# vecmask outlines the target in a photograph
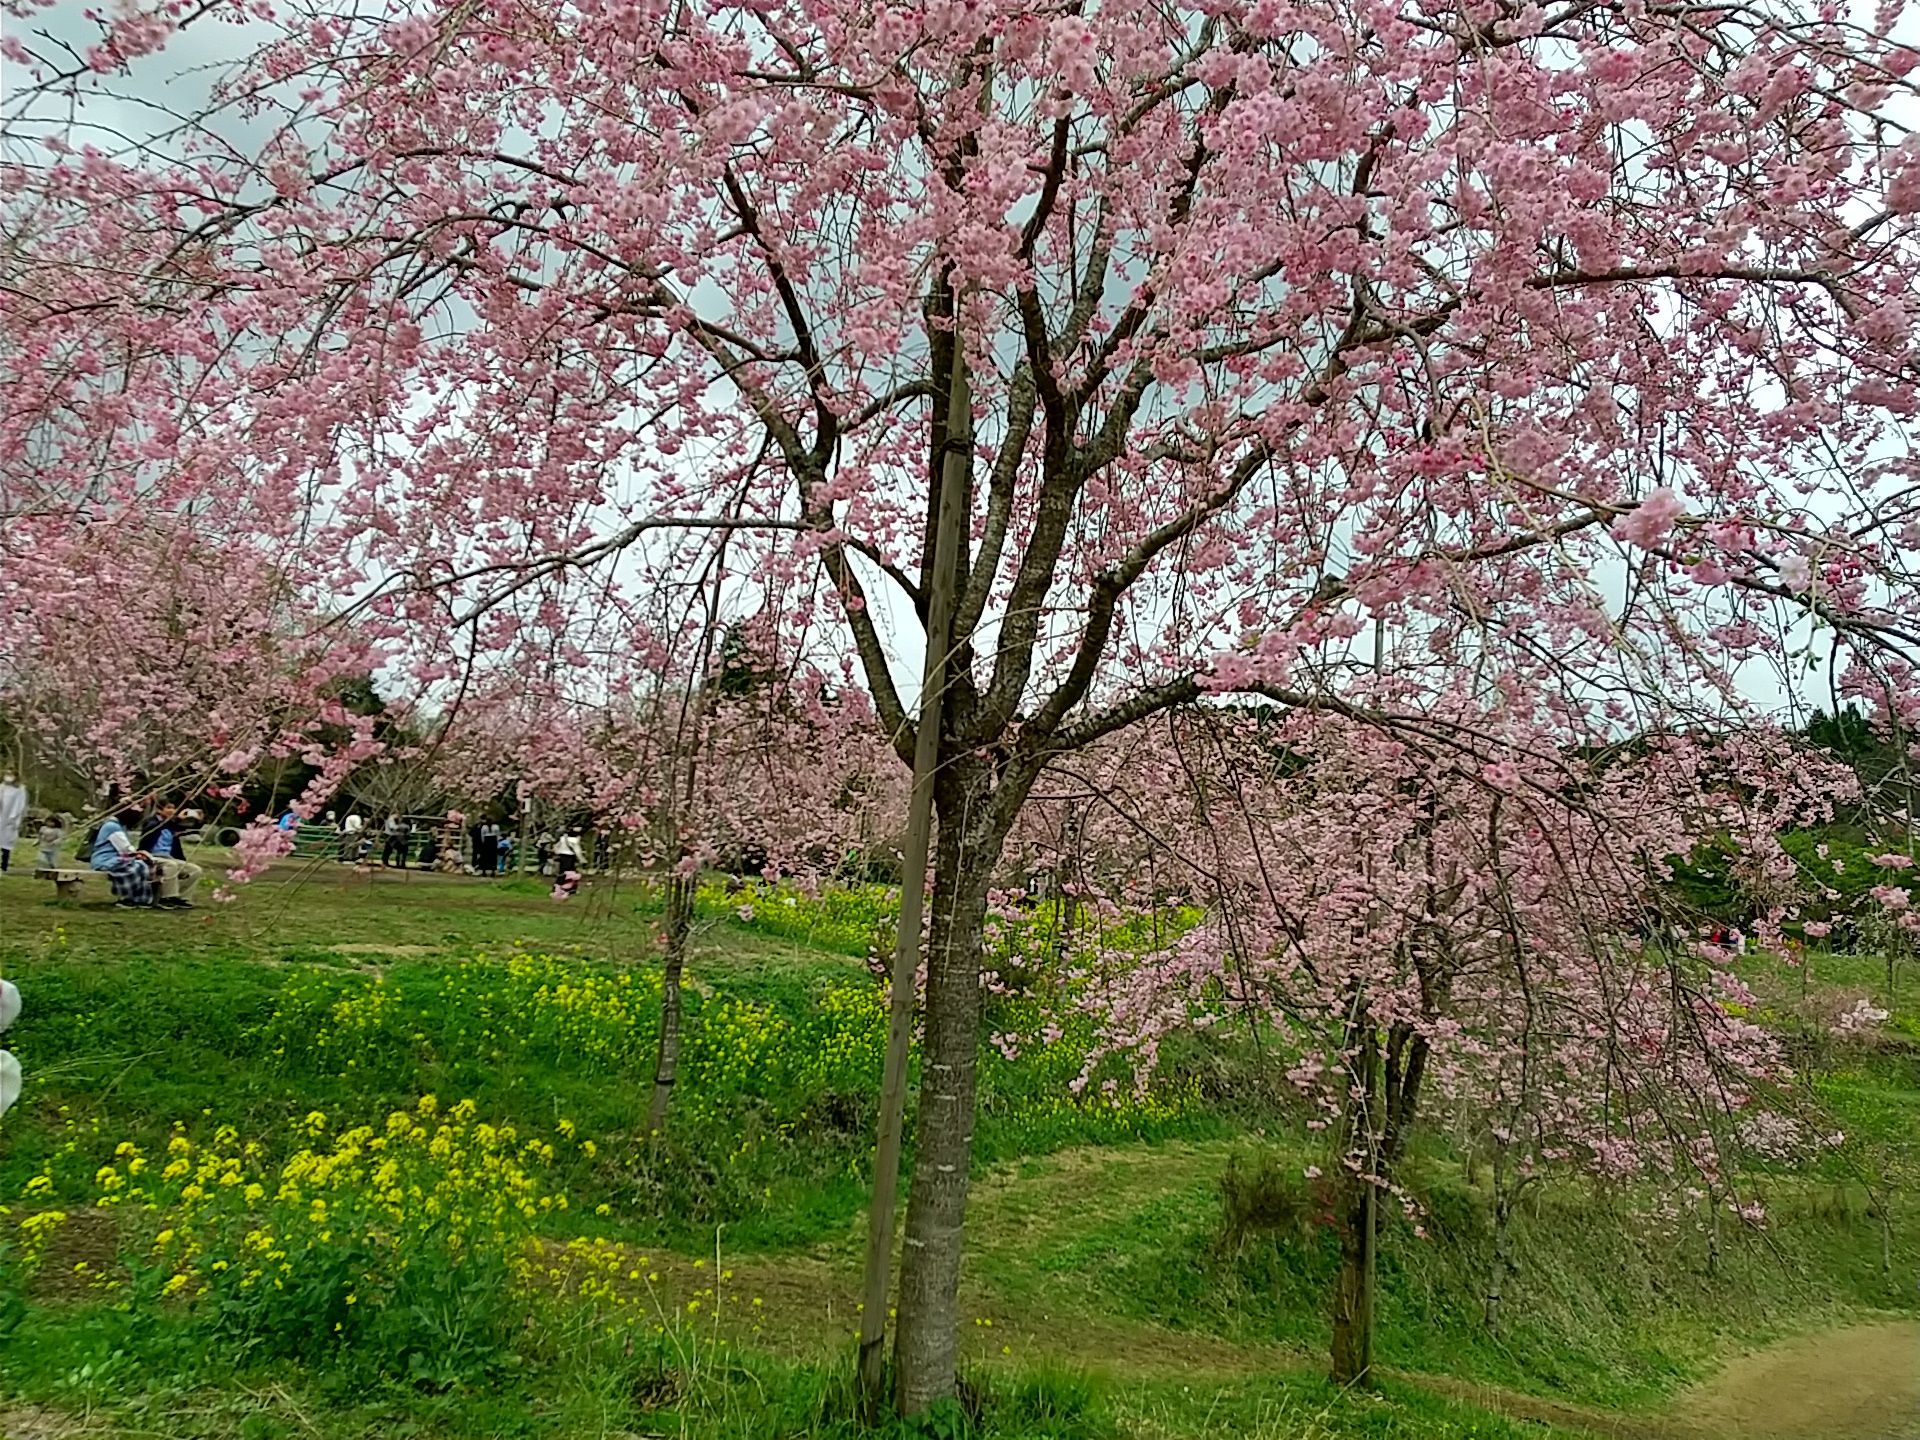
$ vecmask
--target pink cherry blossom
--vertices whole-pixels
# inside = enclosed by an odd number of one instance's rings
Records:
[[[1840,1015],[1834,1023],[1836,1033],[1848,1035],[1870,1030],[1887,1020],[1890,1012],[1873,1005],[1867,999],[1861,999]]]
[[[1644,548],[1651,548],[1663,541],[1672,529],[1674,524],[1685,512],[1684,504],[1672,490],[1662,487],[1653,491],[1635,507],[1615,521],[1611,528],[1615,537],[1628,544]]]
[[[1912,897],[1906,889],[1892,885],[1873,886],[1869,892],[1874,899],[1888,911],[1899,912],[1907,910],[1912,902]]]

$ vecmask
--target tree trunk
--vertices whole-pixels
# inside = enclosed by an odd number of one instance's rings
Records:
[[[988,813],[995,807],[985,766],[946,761],[938,790],[939,822],[928,961],[920,1095],[895,1338],[896,1395],[901,1414],[913,1415],[954,1394],[958,1327],[958,1292],[975,1107],[976,1066],[981,1005],[980,971],[987,890],[1006,832]]]
[[[1341,1250],[1341,1268],[1337,1284],[1331,1352],[1332,1379],[1337,1384],[1359,1388],[1370,1387],[1373,1343],[1375,1258],[1377,1238],[1377,1187],[1361,1178],[1353,1185],[1345,1211]]]
[[[676,1078],[682,1014],[681,985],[694,908],[695,878],[671,872],[665,882],[664,930],[665,936],[663,985],[655,1083],[649,1109],[647,1128],[650,1149],[657,1145],[664,1128],[668,1106]]]
[[[1498,1142],[1492,1160],[1494,1225],[1493,1248],[1483,1315],[1484,1325],[1489,1333],[1497,1333],[1500,1321],[1500,1310],[1505,1282],[1510,1266],[1510,1220],[1515,1197],[1506,1181],[1506,1143]]]
[[[858,1378],[865,1405],[877,1414],[884,1397],[883,1355],[912,1017],[920,955],[925,878],[945,716],[945,695],[952,643],[952,612],[956,597],[970,495],[969,454],[956,444],[943,453],[932,572],[927,584],[927,641],[913,763],[913,778],[903,855],[899,914],[891,974],[888,1040],[884,1063],[858,1354]],[[947,421],[949,434],[963,441],[971,435],[971,413],[963,350],[954,345]]]
[[[1342,1235],[1340,1272],[1336,1287],[1331,1344],[1331,1377],[1336,1384],[1361,1388],[1370,1386],[1373,1344],[1375,1257],[1377,1238],[1377,1180],[1381,1165],[1375,1114],[1378,1107],[1379,1063],[1377,1036],[1370,1019],[1362,1015],[1349,1026],[1349,1034],[1359,1031],[1353,1088],[1360,1093],[1359,1108],[1348,1123],[1349,1154],[1358,1153],[1363,1171],[1349,1183]]]
[[[1509,1241],[1509,1214],[1503,1206],[1496,1210],[1494,1247],[1484,1311],[1484,1327],[1491,1333],[1498,1333],[1504,1284],[1508,1269]]]

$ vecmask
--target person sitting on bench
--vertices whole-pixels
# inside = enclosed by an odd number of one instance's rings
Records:
[[[159,906],[167,908],[190,908],[192,903],[189,897],[204,871],[202,867],[186,861],[177,804],[163,798],[143,826],[142,849],[150,856],[155,875]]]
[[[136,849],[129,833],[131,827],[139,825],[141,818],[139,808],[128,806],[104,822],[96,832],[91,852],[91,868],[107,875],[112,890],[122,908],[150,908],[155,898],[153,875],[148,856]]]

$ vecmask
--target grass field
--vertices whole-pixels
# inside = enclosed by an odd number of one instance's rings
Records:
[[[684,1069],[665,1136],[642,1135],[655,1042],[654,899],[643,884],[600,881],[563,906],[541,884],[351,871],[285,866],[229,903],[173,914],[54,904],[36,881],[0,881],[0,969],[22,987],[28,1008],[8,1040],[30,1075],[27,1095],[0,1127],[0,1420],[23,1436],[741,1436],[862,1435],[845,1384],[884,1013],[863,958],[889,903],[877,889],[809,898],[704,890],[688,983]],[[1221,1176],[1265,1170],[1282,1189],[1318,1157],[1286,1101],[1230,1039],[1173,1052],[1150,1091],[1072,1092],[1089,1037],[1046,1033],[1030,1005],[997,999],[992,1028],[1024,1037],[1018,1062],[985,1045],[965,1302],[970,1379],[964,1407],[917,1432],[1047,1437],[1658,1435],[1675,1394],[1750,1343],[1914,1308],[1913,1152],[1920,1129],[1920,1031],[1912,981],[1872,1043],[1836,1051],[1810,1018],[1837,997],[1883,990],[1878,961],[1822,956],[1810,980],[1754,962],[1773,1022],[1795,1035],[1810,1086],[1855,1139],[1816,1172],[1769,1176],[1765,1228],[1727,1227],[1715,1258],[1697,1216],[1571,1180],[1537,1189],[1519,1219],[1509,1324],[1495,1337],[1477,1323],[1488,1236],[1485,1193],[1437,1138],[1410,1169],[1426,1238],[1396,1220],[1383,1238],[1381,1358],[1392,1374],[1376,1396],[1340,1394],[1319,1378],[1333,1250],[1325,1229],[1277,1230],[1223,1243]]]

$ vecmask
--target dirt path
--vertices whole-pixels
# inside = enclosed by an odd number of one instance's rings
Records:
[[[1675,1404],[1674,1417],[1681,1435],[1709,1440],[1920,1440],[1920,1322],[1904,1321],[1857,1326],[1798,1337],[1734,1359],[1716,1376],[1684,1393]]]

